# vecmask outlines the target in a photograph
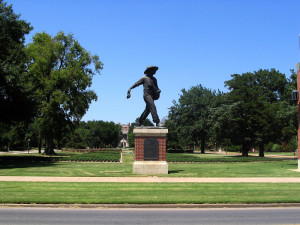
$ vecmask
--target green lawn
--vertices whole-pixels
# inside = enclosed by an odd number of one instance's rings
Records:
[[[36,182],[0,182],[0,203],[34,203],[73,204],[77,203],[88,204],[97,203],[118,204],[163,204],[170,203],[177,204],[181,203],[190,204],[213,203],[211,204],[222,203],[293,203],[300,202],[300,185],[294,183],[276,184],[262,183],[257,184],[251,183],[226,183],[222,184],[218,183],[127,183],[58,183]]]
[[[271,155],[284,156],[293,156],[297,157],[298,155],[297,151],[296,153],[292,152],[265,152],[265,156]]]
[[[123,154],[123,163],[99,163],[77,162],[21,162],[0,164],[0,176],[62,176],[105,177],[136,176],[143,176],[132,174],[133,154]],[[292,171],[290,169],[297,169],[298,164],[297,160],[281,160],[283,161],[265,162],[246,162],[204,163],[169,163],[169,174],[161,176],[176,177],[300,177],[300,173]]]
[[[187,183],[80,183],[36,182],[0,182],[0,203],[43,203],[72,204],[76,203],[89,204],[95,203],[130,204],[165,204],[170,203],[175,204],[230,203],[291,203],[300,202],[300,185],[296,183]],[[20,160],[14,161],[6,161],[0,164],[0,176],[67,176],[98,177],[143,176],[132,174],[133,153],[128,152],[123,155],[123,163],[59,162],[45,162]],[[300,177],[300,173],[290,170],[298,168],[298,160],[285,160],[266,162],[230,162],[231,159],[225,162],[189,163],[169,163],[169,174],[161,176],[174,177]],[[194,157],[216,159],[228,157],[212,154],[194,154]]]

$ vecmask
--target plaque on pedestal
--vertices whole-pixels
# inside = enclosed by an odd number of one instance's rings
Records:
[[[133,165],[133,174],[145,174],[149,175],[162,174],[168,174],[168,165],[166,161],[166,136],[168,132],[168,129],[161,127],[136,127],[133,132],[135,136],[135,158],[134,156],[135,161]]]

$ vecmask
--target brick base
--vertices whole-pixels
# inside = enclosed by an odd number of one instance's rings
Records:
[[[166,137],[162,137],[146,136],[138,136],[136,137],[135,138],[135,155],[134,160],[137,161],[144,161],[144,141],[148,138],[155,138],[158,142],[158,161],[166,161]]]
[[[133,170],[134,174],[147,174],[151,175],[158,174],[168,174],[168,165],[166,161],[166,135],[168,132],[168,130],[164,128],[148,127],[136,127],[133,132],[135,135],[135,154],[134,159],[135,161],[133,165]],[[157,143],[158,143],[158,159],[149,161],[145,160],[145,156],[144,154],[145,148],[144,144],[146,139],[154,139],[157,141],[154,145],[150,144],[150,146],[154,146],[155,153],[157,153]],[[146,147],[149,147],[148,143]],[[149,151],[152,152],[152,149]]]

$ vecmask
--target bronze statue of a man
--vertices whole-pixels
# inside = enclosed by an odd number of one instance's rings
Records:
[[[155,107],[154,100],[155,100],[159,99],[161,90],[159,89],[157,84],[157,80],[154,76],[159,67],[150,65],[151,66],[148,66],[144,72],[145,75],[130,88],[129,89],[127,94],[127,98],[131,98],[131,93],[130,95],[131,90],[140,85],[143,84],[143,89],[144,87],[143,93],[143,97],[146,104],[146,107],[144,111],[141,115],[139,119],[138,124],[139,126],[142,125],[145,120],[149,114],[150,113],[151,113],[153,120],[153,122],[157,125],[155,126],[159,126],[160,120],[157,114],[156,105]]]

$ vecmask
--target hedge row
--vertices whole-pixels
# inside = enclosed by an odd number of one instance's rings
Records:
[[[97,152],[85,153],[73,155],[65,157],[57,156],[52,157],[44,156],[29,156],[31,155],[26,156],[22,155],[4,156],[0,156],[0,163],[5,163],[28,162],[50,162],[67,161],[90,162],[88,161],[97,162],[119,162],[121,157],[121,151],[99,151]],[[278,158],[258,157],[254,156],[244,157],[237,156],[217,157],[199,157],[191,154],[173,153],[167,153],[167,162],[227,162],[254,162],[277,161],[283,160]]]
[[[256,162],[275,161],[282,161],[282,159],[276,158],[258,157],[254,156],[244,157],[238,156],[218,157],[200,157],[188,154],[174,153],[167,153],[167,162]]]
[[[109,148],[91,149],[93,148],[87,149],[82,149],[66,148],[62,148],[62,152],[69,152],[84,153],[96,152],[105,151],[120,151],[120,152],[123,150],[116,148]]]
[[[69,157],[64,159],[64,160],[69,161],[79,161],[86,162],[90,161],[97,162],[119,162],[121,157],[121,152],[119,151],[102,151],[100,152],[96,152],[86,153],[75,155]]]

